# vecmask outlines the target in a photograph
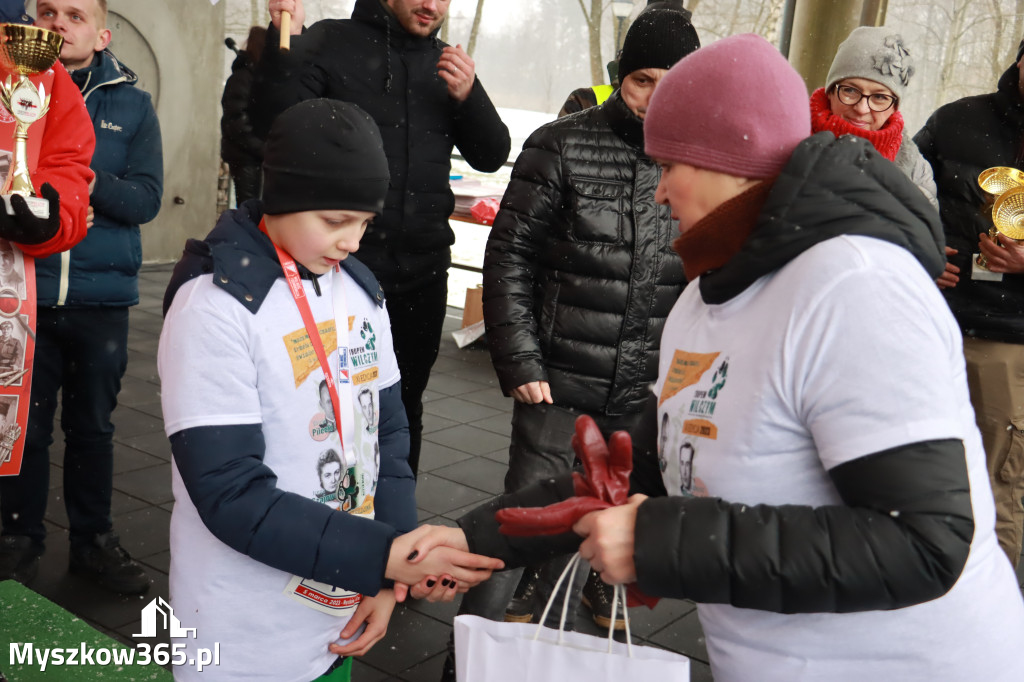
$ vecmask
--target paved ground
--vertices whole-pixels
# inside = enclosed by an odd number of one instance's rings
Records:
[[[31,587],[109,635],[128,643],[140,627],[140,609],[156,595],[167,597],[169,557],[168,527],[172,497],[170,489],[170,451],[162,426],[156,359],[163,292],[170,273],[169,267],[147,267],[140,276],[141,304],[132,309],[128,367],[115,420],[115,471],[113,507],[116,528],[125,547],[149,568],[155,584],[149,594],[141,598],[114,598],[67,573],[67,522],[62,497],[61,456],[54,455],[47,520],[50,528],[49,549],[43,559],[41,573]],[[426,395],[425,437],[417,496],[420,520],[449,525],[464,512],[501,491],[507,459],[510,425],[511,401],[500,394],[485,350],[479,345],[459,350],[446,332]],[[396,611],[387,638],[356,666],[353,677],[357,682],[437,680],[457,605],[414,604]],[[663,601],[653,610],[631,609],[633,631],[642,641],[691,656],[694,682],[711,680],[701,629],[692,603]],[[581,628],[597,633],[585,611],[577,618]],[[451,310],[447,332],[459,327],[459,311]]]

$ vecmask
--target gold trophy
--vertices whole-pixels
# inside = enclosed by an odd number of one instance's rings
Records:
[[[982,210],[990,215],[992,225],[988,233],[990,238],[998,244],[998,233],[1014,239],[1024,239],[1024,206],[1021,202],[1024,196],[1016,192],[1007,202],[1000,203],[1003,197],[1019,189],[1024,189],[1024,172],[1010,167],[994,167],[985,170],[978,176],[978,184],[986,195],[986,203]],[[980,253],[975,256],[971,279],[979,280],[1002,281],[1002,273],[992,273],[987,266],[987,259]],[[997,213],[996,205],[1002,207]]]
[[[14,214],[9,200],[12,194],[22,195],[35,216],[44,219],[49,217],[49,202],[35,197],[34,186],[29,175],[27,144],[29,126],[47,113],[50,98],[41,83],[37,88],[27,76],[48,70],[57,61],[64,40],[62,36],[46,29],[16,24],[0,24],[0,63],[7,71],[17,73],[17,81],[12,85],[12,76],[8,75],[5,82],[0,84],[0,102],[16,120],[13,154],[5,183],[0,191],[8,214]]]

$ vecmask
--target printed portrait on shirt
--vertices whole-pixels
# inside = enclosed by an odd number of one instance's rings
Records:
[[[319,410],[310,421],[310,435],[316,441],[321,442],[327,439],[329,435],[336,432],[335,414],[328,384],[325,378],[319,382],[317,395]]]

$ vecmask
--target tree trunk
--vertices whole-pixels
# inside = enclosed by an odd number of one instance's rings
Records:
[[[601,47],[601,20],[604,8],[602,0],[591,0],[589,13],[583,0],[577,0],[582,11],[587,25],[592,85],[601,85],[605,82]]]
[[[476,9],[471,29],[468,45],[466,49],[468,55],[472,57],[474,51],[482,16],[482,12],[485,0],[477,0]]]

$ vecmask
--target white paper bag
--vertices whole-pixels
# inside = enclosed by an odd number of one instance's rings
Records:
[[[688,682],[690,678],[689,659],[683,655],[660,649],[617,642],[611,638],[611,627],[607,639],[576,632],[566,632],[528,623],[495,622],[477,616],[461,615],[455,618],[454,626],[457,681],[464,682],[570,682],[577,679],[592,682],[617,682],[655,680],[659,682]],[[553,591],[553,596],[571,568],[573,574],[578,561],[578,554],[569,564]],[[563,608],[562,627],[564,622],[567,599]],[[624,596],[624,588],[616,591],[616,604],[620,591]],[[627,618],[627,641],[631,638]]]

